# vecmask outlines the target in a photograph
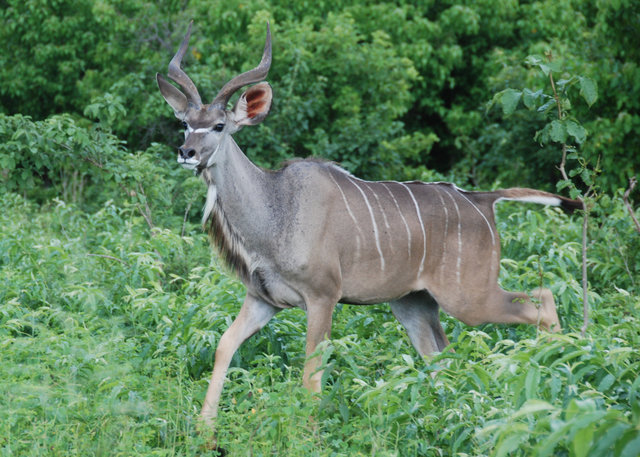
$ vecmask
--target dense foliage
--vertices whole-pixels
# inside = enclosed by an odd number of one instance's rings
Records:
[[[265,21],[270,20],[274,37],[274,61],[269,78],[275,89],[275,105],[268,123],[242,133],[241,141],[259,163],[273,165],[290,156],[315,155],[339,161],[351,171],[368,178],[419,178],[433,168],[445,174],[454,171],[463,184],[489,186],[498,178],[505,184],[521,183],[552,188],[557,176],[558,150],[552,146],[541,148],[531,139],[544,121],[542,113],[527,112],[503,121],[497,111],[485,113],[485,106],[495,92],[508,88],[544,89],[549,81],[524,62],[526,57],[551,50],[554,58],[565,70],[593,79],[599,90],[599,100],[590,110],[585,102],[577,102],[570,108],[590,134],[590,140],[582,145],[585,158],[602,161],[604,189],[611,191],[626,184],[629,175],[638,168],[640,141],[635,133],[640,127],[640,85],[639,52],[633,43],[640,42],[640,5],[632,0],[562,0],[529,2],[495,1],[382,2],[346,1],[338,7],[332,2],[242,1],[178,1],[9,0],[0,13],[0,41],[5,45],[0,60],[0,113],[30,115],[36,121],[64,111],[80,117],[101,117],[87,105],[118,108],[107,124],[133,149],[144,149],[152,141],[177,146],[176,123],[158,95],[153,75],[164,71],[191,18],[196,20],[192,51],[184,64],[206,98],[211,97],[230,76],[255,65],[261,51]]]
[[[592,321],[587,338],[580,338],[579,223],[555,210],[525,210],[521,206],[505,205],[498,216],[505,249],[503,280],[504,287],[530,289],[544,282],[557,296],[564,334],[550,337],[529,326],[487,325],[473,329],[443,315],[455,351],[425,362],[417,357],[405,334],[387,307],[338,307],[331,341],[322,350],[328,368],[324,395],[315,401],[300,385],[304,355],[305,313],[294,310],[282,313],[236,353],[223,399],[219,438],[231,455],[351,456],[358,455],[507,455],[636,456],[640,441],[640,355],[640,307],[637,297],[640,241],[632,236],[623,204],[609,200],[606,223],[599,227],[592,251]],[[14,194],[6,194],[0,206],[0,358],[0,447],[6,455],[80,456],[93,455],[196,455],[201,443],[193,431],[212,365],[214,345],[239,309],[243,288],[220,269],[198,227],[187,223],[184,236],[180,236],[181,216],[167,222],[176,228],[151,230],[135,206],[118,206],[109,200],[91,215],[57,198],[42,207]],[[436,368],[442,369],[434,380],[429,374]]]
[[[640,239],[622,199],[629,177],[638,172],[640,139],[640,5],[632,0],[483,1],[343,2],[225,1],[7,0],[0,10],[0,190],[0,408],[0,455],[197,455],[202,443],[194,431],[218,339],[238,312],[243,293],[241,285],[220,266],[198,224],[205,193],[202,182],[175,166],[174,150],[181,140],[179,125],[157,91],[154,74],[164,72],[191,17],[196,28],[185,66],[206,100],[235,73],[255,66],[262,48],[266,20],[271,21],[275,57],[270,76],[276,103],[266,122],[237,134],[237,141],[257,163],[270,167],[289,157],[314,155],[338,161],[355,174],[371,179],[451,179],[463,186],[484,188],[517,185],[592,196],[588,249],[590,327],[582,338],[581,219],[549,209],[502,203],[497,213],[503,251],[501,284],[508,289],[551,288],[557,300],[564,333],[549,337],[532,327],[492,325],[470,328],[442,314],[454,350],[425,361],[419,359],[386,305],[364,308],[338,305],[331,340],[321,348],[326,370],[324,394],[314,399],[299,385],[304,356],[305,314],[298,310],[283,312],[236,353],[223,396],[218,438],[230,455],[353,456],[361,455],[632,456],[640,455]],[[561,180],[558,166],[564,149],[569,180]]]

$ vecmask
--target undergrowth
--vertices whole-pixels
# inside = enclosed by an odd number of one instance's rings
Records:
[[[315,398],[300,386],[304,355],[305,315],[299,309],[282,312],[235,354],[223,396],[217,438],[230,455],[349,456],[447,456],[451,455],[594,456],[637,456],[640,449],[640,345],[638,285],[640,241],[633,234],[619,199],[603,200],[590,247],[591,324],[586,338],[580,337],[581,313],[579,218],[570,218],[555,210],[514,205],[500,206],[498,220],[503,248],[501,284],[507,289],[528,290],[543,285],[555,293],[564,331],[556,336],[540,333],[532,326],[485,325],[472,329],[442,314],[453,349],[426,361],[419,358],[387,306],[359,307],[339,305],[334,316],[333,338],[320,348],[326,368],[323,394]],[[238,312],[244,290],[217,262],[199,228],[188,224],[185,237],[179,229],[150,228],[136,211],[107,202],[92,214],[57,199],[40,206],[11,193],[0,201],[0,392],[0,455],[67,456],[200,455],[202,443],[195,432],[195,423],[209,378],[216,342]]]

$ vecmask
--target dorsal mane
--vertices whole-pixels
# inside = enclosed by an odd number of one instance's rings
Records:
[[[330,164],[342,170],[343,170],[338,164],[330,160],[317,157],[313,157],[301,158],[295,157],[297,158],[288,159],[280,163],[277,169],[271,171],[278,172],[284,170],[289,167],[296,164],[306,162],[324,164]]]

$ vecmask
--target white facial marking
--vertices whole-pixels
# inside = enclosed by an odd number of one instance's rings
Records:
[[[184,168],[191,170],[195,169],[198,166],[199,162],[198,160],[191,158],[186,159],[179,157],[178,156],[177,162]]]
[[[420,212],[418,204],[411,189],[404,183],[398,183],[406,189],[410,196],[414,204],[417,216],[421,227],[423,238],[423,254],[421,262],[417,276],[419,278],[424,268],[424,264],[426,257],[426,233],[423,221]]]
[[[364,200],[369,212],[371,219],[375,240],[376,247],[378,251],[380,259],[381,266],[381,270],[384,271],[385,269],[385,260],[381,248],[379,237],[378,229],[374,214],[372,208],[366,195],[362,189],[357,183],[356,180],[349,178],[354,185],[360,192]]]

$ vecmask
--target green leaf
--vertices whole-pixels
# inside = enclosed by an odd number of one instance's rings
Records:
[[[409,355],[407,354],[403,354],[401,355],[403,359],[408,366],[413,368],[414,366],[414,361],[412,357]]]
[[[537,393],[540,380],[540,375],[539,368],[533,365],[528,371],[526,376],[525,383],[525,396],[527,399],[531,399],[535,397]]]
[[[525,88],[523,91],[523,103],[528,109],[533,110],[536,108],[536,102],[543,94],[542,88],[535,92]]]
[[[341,402],[340,401],[338,408],[344,422],[348,422],[350,416],[350,412],[348,407],[345,403]]]
[[[591,449],[591,456],[606,456],[611,454],[613,447],[620,437],[628,430],[629,426],[628,424],[620,423],[614,423],[613,425],[605,429],[603,434],[602,429],[599,429],[595,440],[593,449]]]
[[[596,82],[590,78],[586,77],[580,77],[580,93],[588,104],[590,107],[594,104],[598,97],[598,91]]]
[[[602,379],[598,386],[598,390],[602,392],[610,388],[616,380],[615,376],[609,373]]]
[[[556,104],[556,103],[555,99],[552,98],[538,108],[537,111],[540,112],[546,112],[550,109],[553,108]]]
[[[536,141],[543,145],[547,144],[549,141],[549,136],[550,124],[548,124],[541,130],[537,131],[534,137],[534,141]]]
[[[496,446],[494,456],[497,457],[503,457],[509,455],[514,451],[519,448],[521,443],[528,437],[528,431],[525,424],[514,424],[513,426],[506,428],[504,433],[502,435],[500,440]]]
[[[532,66],[536,66],[543,62],[543,57],[538,55],[530,55],[525,58],[525,63]]]
[[[558,72],[562,71],[562,67],[559,62],[553,61],[550,62],[546,59],[539,56],[529,56],[525,59],[525,63],[532,66],[538,66],[543,73],[548,76],[550,72]]]
[[[593,179],[592,172],[588,169],[583,169],[580,174],[581,178],[583,181],[587,186],[591,186],[593,183]]]
[[[582,143],[586,140],[587,134],[586,129],[576,122],[572,120],[566,121],[566,131],[568,135],[573,136],[578,144]]]
[[[567,136],[567,130],[563,122],[557,120],[551,121],[550,129],[549,133],[551,140],[560,143],[565,143]]]
[[[589,424],[589,426],[581,429],[576,432],[573,439],[573,443],[574,452],[576,457],[585,457],[590,449],[594,431],[593,424]]]
[[[623,457],[637,457],[640,453],[640,432],[634,430],[628,434],[632,434],[635,432],[636,436],[629,440],[624,446],[620,454]]]
[[[521,97],[522,97],[522,92],[514,89],[508,88],[501,92],[501,97],[500,95],[499,101],[505,116],[511,115],[515,110]]]
[[[540,400],[536,399],[530,399],[525,402],[522,407],[511,416],[509,420],[513,420],[521,417],[540,412],[550,411],[554,411],[556,408],[551,404],[545,401]]]

